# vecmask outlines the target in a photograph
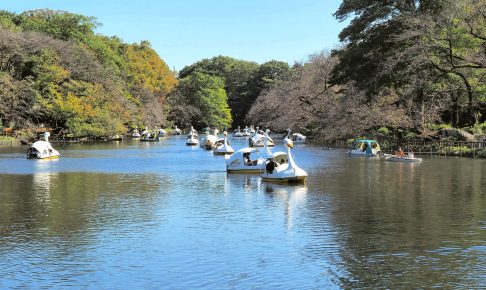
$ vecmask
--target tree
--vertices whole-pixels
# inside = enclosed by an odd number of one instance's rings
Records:
[[[474,39],[473,34],[480,35],[481,27],[477,21],[482,21],[479,7],[484,7],[484,2],[472,0],[456,1],[441,1],[433,0],[411,1],[400,0],[375,2],[354,0],[349,0],[342,3],[335,15],[341,22],[354,14],[352,21],[340,34],[340,38],[344,45],[342,49],[333,51],[340,61],[333,71],[333,82],[343,85],[351,83],[364,93],[363,102],[370,103],[375,102],[379,96],[396,95],[396,107],[404,109],[414,122],[414,126],[425,132],[428,124],[441,121],[447,111],[458,111],[464,95],[467,102],[469,119],[474,115],[475,90],[481,88],[482,68],[478,58],[475,63],[470,57],[479,55],[483,45],[480,38]],[[459,113],[455,121],[458,125]]]
[[[227,103],[227,96],[224,87],[224,81],[222,78],[198,72],[195,72],[180,80],[178,94],[173,98],[177,98],[174,102],[194,107],[200,110],[200,114],[195,114],[193,115],[201,118],[192,120],[192,125],[198,128],[209,127],[226,128],[231,125],[231,111]],[[170,114],[174,116],[174,111]]]
[[[64,127],[77,136],[106,136],[116,133],[124,133],[126,125],[133,124],[161,125],[165,122],[167,107],[166,97],[178,81],[162,59],[151,48],[147,40],[137,44],[126,44],[116,37],[109,37],[93,34],[97,24],[94,18],[62,11],[42,10],[33,10],[18,15],[0,10],[0,120],[3,124],[12,122],[21,128],[43,124],[50,127]]]
[[[332,57],[325,53],[310,56],[306,63],[294,66],[288,78],[273,83],[271,87],[258,97],[248,114],[247,121],[277,131],[283,131],[289,127],[311,136],[316,140],[328,140],[351,137],[357,134],[365,133],[384,125],[400,126],[406,124],[409,120],[402,110],[398,110],[392,105],[396,99],[386,96],[379,96],[379,102],[368,105],[362,102],[362,93],[350,84],[344,86],[331,83],[331,74],[337,63],[337,58]]]
[[[230,57],[222,56],[218,56],[210,59],[204,59],[182,69],[179,74],[179,78],[184,78],[196,72],[200,72],[206,74],[220,77],[224,79],[226,92],[228,97],[228,104],[232,112],[233,123],[240,124],[243,122],[245,115],[252,101],[248,100],[254,94],[254,89],[251,87],[253,83],[253,79],[259,67],[257,63],[242,60],[238,60]]]

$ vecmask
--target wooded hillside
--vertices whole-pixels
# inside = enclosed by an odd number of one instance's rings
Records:
[[[116,133],[125,133],[128,126],[161,126],[166,120],[166,97],[177,83],[175,75],[145,40],[137,44],[128,44],[116,37],[108,37],[96,34],[94,30],[98,24],[94,18],[60,11],[36,10],[17,14],[0,11],[0,125],[18,129],[26,129],[43,125],[52,128],[65,128],[75,136],[106,136]]]

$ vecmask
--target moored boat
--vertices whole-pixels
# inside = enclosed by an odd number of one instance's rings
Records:
[[[130,138],[137,139],[141,138],[141,134],[139,133],[138,129],[134,129],[129,135]]]
[[[159,136],[160,137],[158,132],[149,132],[147,128],[142,134],[140,141],[149,142],[156,142],[160,140]]]

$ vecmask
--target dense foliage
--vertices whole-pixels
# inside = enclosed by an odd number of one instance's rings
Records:
[[[178,90],[172,97],[172,102],[171,118],[177,120],[179,124],[183,127],[195,126],[197,128],[211,127],[224,128],[228,128],[231,123],[231,116],[230,109],[227,102],[227,95],[224,89],[224,81],[221,77],[206,74],[199,72],[195,72],[181,79]]]
[[[42,125],[53,128],[65,128],[75,136],[105,136],[126,131],[127,126],[153,125],[161,125],[165,122],[166,96],[177,83],[174,74],[150,46],[148,42],[137,44],[127,44],[115,37],[107,37],[95,34],[94,30],[98,25],[94,18],[60,11],[36,10],[17,14],[0,11],[0,124],[18,129],[36,127]]]
[[[283,129],[286,125],[305,130],[316,137],[324,139],[344,138],[372,133],[387,132],[409,132],[410,136],[429,136],[437,124],[448,123],[456,127],[482,128],[479,124],[485,120],[486,102],[485,88],[486,80],[486,0],[415,0],[372,1],[344,0],[335,15],[341,21],[351,18],[349,25],[339,34],[343,46],[329,54],[314,55],[301,67],[295,66],[291,79],[279,82],[259,97],[248,114],[248,121]]]
[[[209,59],[204,59],[182,69],[179,74],[179,78],[182,80],[196,73],[200,73],[208,75],[220,77],[223,81],[228,100],[228,105],[231,110],[232,122],[233,127],[242,126],[244,125],[245,116],[256,99],[262,92],[270,88],[276,80],[284,78],[289,72],[289,67],[287,63],[273,60],[260,65],[254,62],[245,61],[223,56],[219,56]],[[175,122],[184,125],[188,118],[184,115],[179,113],[173,114]],[[173,102],[184,103],[184,98],[180,100],[176,98]],[[227,123],[222,127],[229,127],[231,123]],[[210,119],[213,117],[205,115],[204,118]],[[188,110],[187,113],[192,114],[194,110]],[[178,112],[180,108],[176,108]],[[205,124],[210,124],[206,121]]]
[[[310,56],[306,62],[292,65],[274,60],[262,64],[221,56],[201,60],[180,70],[178,80],[146,41],[136,44],[125,44],[121,39],[94,34],[98,24],[94,18],[60,11],[38,10],[17,14],[0,11],[0,127],[30,128],[42,124],[54,128],[66,128],[76,136],[103,136],[124,131],[131,126],[157,126],[175,124],[184,128],[191,126],[228,128],[252,124],[277,130],[285,130],[288,126],[320,140],[354,137],[369,134],[418,136],[427,137],[444,127],[468,127],[472,133],[483,134],[486,106],[486,0],[402,0],[380,1],[344,0],[334,15],[340,21],[350,20],[348,25],[339,35],[342,45],[339,49]]]

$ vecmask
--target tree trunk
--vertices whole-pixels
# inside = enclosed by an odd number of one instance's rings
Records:
[[[468,112],[467,110],[468,118],[468,125],[470,126],[474,125],[473,106],[473,95],[472,88],[466,77],[462,74],[456,71],[454,73],[460,77],[463,81],[466,87],[467,95],[468,93]]]

